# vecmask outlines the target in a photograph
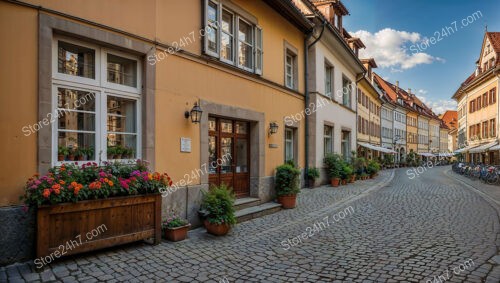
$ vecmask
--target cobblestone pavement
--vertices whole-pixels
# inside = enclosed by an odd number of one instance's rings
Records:
[[[35,273],[31,263],[18,264],[0,268],[0,281],[22,282],[27,281],[95,282],[100,281],[123,282],[351,282],[500,282],[499,249],[500,245],[499,216],[494,206],[473,190],[446,173],[450,167],[439,167],[430,169],[410,180],[405,168],[382,172],[378,178],[338,188],[324,187],[302,191],[296,209],[283,211],[237,225],[227,237],[208,236],[202,228],[191,231],[188,240],[176,243],[164,242],[159,245],[135,244],[66,259],[52,264],[41,273]],[[308,237],[299,239],[305,231]],[[346,210],[350,205],[353,210]]]

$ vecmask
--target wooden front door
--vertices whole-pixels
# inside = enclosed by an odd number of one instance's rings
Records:
[[[247,122],[215,117],[209,117],[209,174],[209,184],[219,185],[223,183],[234,189],[236,197],[242,197],[249,196],[249,157],[250,153],[249,134],[249,123]]]

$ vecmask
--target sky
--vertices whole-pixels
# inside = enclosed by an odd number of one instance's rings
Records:
[[[480,55],[486,24],[488,31],[500,31],[500,0],[342,0],[351,14],[343,18],[344,28],[352,35],[361,38],[367,48],[360,50],[360,58],[374,58],[379,66],[374,71],[391,83],[399,82],[400,87],[411,90],[438,114],[450,109],[456,110],[456,102],[450,98],[465,79],[475,71],[475,63]]]

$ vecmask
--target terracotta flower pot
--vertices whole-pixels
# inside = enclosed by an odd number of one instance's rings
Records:
[[[58,161],[64,161],[65,157],[64,155],[58,155]]]
[[[332,178],[331,181],[331,185],[334,187],[338,187],[340,183],[340,179],[338,178]]]
[[[187,238],[187,234],[190,226],[192,225],[188,224],[187,225],[179,227],[171,228],[166,228],[165,231],[165,238],[170,241],[177,242],[177,241],[181,241]]]
[[[345,179],[341,181],[342,185],[346,185],[347,183],[347,179],[346,181]]]
[[[73,155],[69,155],[68,158],[70,161],[74,161],[75,160],[75,156]]]
[[[286,195],[282,196],[278,196],[277,201],[278,199],[278,203],[282,204],[282,208],[287,209],[291,209],[296,207],[296,199],[297,195]]]
[[[226,235],[229,232],[230,228],[231,228],[229,224],[225,223],[221,224],[217,224],[211,223],[207,220],[205,220],[204,223],[204,225],[208,233],[213,235],[220,236]]]

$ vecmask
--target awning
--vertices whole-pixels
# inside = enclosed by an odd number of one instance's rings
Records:
[[[419,155],[426,157],[435,157],[437,156],[431,153],[416,153]]]
[[[445,153],[440,153],[439,152],[438,157],[453,157],[454,155],[454,154],[449,152],[443,152]]]
[[[469,151],[471,153],[479,153],[487,151],[489,149],[494,146],[498,145],[498,143],[499,142],[495,141],[493,142],[492,142],[478,146],[474,148]]]
[[[396,153],[396,152],[390,149],[385,148],[365,143],[358,143],[359,145],[373,150],[380,151],[380,152],[393,154]]]
[[[454,150],[454,154],[458,154],[469,151],[470,150],[474,148],[475,148],[475,144],[474,146],[469,146],[459,149],[455,151]]]
[[[489,151],[498,150],[500,150],[500,144],[494,146],[490,148],[489,147]]]

